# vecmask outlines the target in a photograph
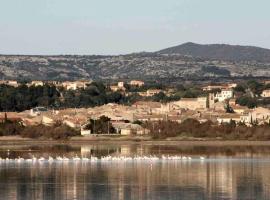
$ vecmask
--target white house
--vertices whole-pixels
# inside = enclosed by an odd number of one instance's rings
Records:
[[[233,96],[233,90],[231,89],[225,89],[221,90],[221,92],[216,94],[215,99],[216,99],[220,102],[224,101],[228,99],[233,98],[234,94]]]

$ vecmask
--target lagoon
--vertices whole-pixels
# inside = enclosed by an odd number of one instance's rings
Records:
[[[62,156],[72,158],[76,156],[89,158],[94,155],[99,158],[109,155],[113,157],[124,156],[128,157],[141,156],[184,156],[193,158],[188,161],[179,160],[135,161],[104,162],[100,161],[94,162],[38,162],[34,163],[20,162],[0,162],[0,199],[75,199],[123,199],[127,200],[150,199],[156,200],[163,199],[169,200],[182,199],[208,199],[212,200],[225,199],[270,199],[270,146],[236,145],[232,146],[198,145],[134,144],[100,144],[54,145],[20,145],[12,146],[3,144],[0,148],[0,157],[14,159],[19,157],[27,159],[33,156],[43,158]],[[204,160],[197,159],[203,155]]]

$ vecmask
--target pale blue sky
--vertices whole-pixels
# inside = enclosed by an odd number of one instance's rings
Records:
[[[120,54],[144,51],[154,51],[186,42],[211,43],[222,43],[248,45],[255,45],[270,48],[270,0],[0,0],[0,54]]]

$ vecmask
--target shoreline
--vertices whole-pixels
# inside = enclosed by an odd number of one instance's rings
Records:
[[[155,140],[147,138],[109,138],[105,137],[97,138],[82,138],[78,137],[72,138],[68,140],[59,140],[37,139],[33,139],[23,138],[16,136],[10,136],[8,137],[0,137],[0,145],[12,145],[16,146],[25,145],[91,145],[95,144],[100,145],[110,145],[114,144],[118,145],[125,144],[132,144],[155,145],[170,145],[193,146],[270,146],[270,141],[260,141],[238,140],[228,140],[200,139],[183,139],[181,140],[177,139],[173,140],[173,138],[161,140]]]

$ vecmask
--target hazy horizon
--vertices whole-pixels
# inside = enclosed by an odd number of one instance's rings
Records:
[[[193,0],[150,0],[144,1],[118,0],[111,2],[103,0],[45,0],[41,1],[33,0],[12,0],[6,1],[0,0],[2,9],[0,15],[0,54],[17,55],[115,55],[142,52],[150,52],[155,51],[189,42],[204,44],[228,44],[233,45],[256,46],[270,49],[270,29],[268,25],[270,17],[268,10],[270,2],[266,0],[262,0],[258,3],[252,0],[225,1],[207,0],[203,1]]]
[[[15,56],[118,56],[131,54],[142,53],[152,53],[169,48],[175,47],[181,45],[188,43],[192,43],[200,45],[222,45],[239,46],[254,47],[266,49],[270,50],[270,48],[266,48],[258,46],[250,45],[229,44],[223,43],[214,43],[210,44],[210,43],[205,44],[201,43],[197,43],[188,41],[180,44],[175,45],[152,51],[143,51],[131,52],[124,53],[106,54],[94,54],[96,53],[90,54],[78,54],[74,53],[72,54],[65,54],[61,53],[57,54],[58,53],[46,54],[20,54],[12,53],[10,54],[0,53],[0,55]]]

